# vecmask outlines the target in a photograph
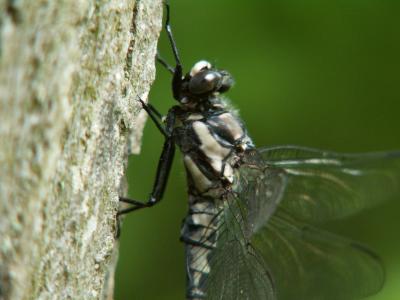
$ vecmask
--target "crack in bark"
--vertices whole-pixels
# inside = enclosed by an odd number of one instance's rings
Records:
[[[131,37],[128,48],[126,56],[126,60],[124,70],[125,77],[128,81],[130,79],[132,64],[132,56],[133,50],[135,46],[135,38],[137,29],[136,20],[138,13],[139,1],[135,1],[135,5],[134,3],[132,18],[130,30]],[[124,89],[123,94],[127,95],[126,94],[126,89]]]

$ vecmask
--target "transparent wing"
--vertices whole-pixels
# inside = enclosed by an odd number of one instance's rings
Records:
[[[245,215],[241,216],[245,219],[245,233],[246,237],[251,236],[252,232],[256,232],[261,227],[262,227],[279,206],[284,197],[288,182],[288,176],[285,170],[266,165],[257,151],[251,151],[245,158],[245,163],[241,166],[236,174],[233,188],[235,200],[243,204],[245,208]]]
[[[380,258],[365,246],[354,241],[318,229],[303,222],[297,221],[279,209],[270,217],[268,222],[256,232],[252,232],[247,225],[249,208],[244,205],[245,201],[233,196],[229,199],[229,206],[222,212],[223,220],[217,246],[210,260],[211,271],[205,285],[208,299],[228,299],[305,300],[349,300],[360,299],[376,293],[381,289],[384,281],[384,271]]]
[[[210,273],[205,283],[207,299],[230,300],[252,300],[256,299],[275,300],[275,294],[272,279],[262,259],[249,247],[242,240],[238,240],[235,234],[230,230],[224,230],[218,240],[219,246],[215,249],[210,261]]]
[[[208,299],[222,299],[237,300],[247,299],[251,300],[258,299],[275,300],[275,291],[271,275],[261,256],[255,250],[249,242],[249,238],[259,224],[258,214],[254,214],[255,211],[261,211],[267,215],[272,215],[282,197],[286,182],[286,178],[281,171],[269,169],[267,171],[261,166],[249,166],[245,165],[239,170],[235,185],[234,192],[228,196],[221,209],[216,247],[209,258],[210,268],[209,276],[203,281]],[[252,201],[258,199],[263,194],[263,202]],[[240,196],[246,194],[246,199]]]
[[[291,146],[282,146],[260,149],[259,151],[267,165],[280,169],[288,175],[288,182],[285,193],[280,205],[280,209],[284,210],[298,219],[312,223],[318,223],[345,217],[353,214],[394,197],[400,197],[400,152],[353,154],[341,154],[313,149]]]
[[[252,151],[245,159],[245,163],[238,171],[233,189],[221,214],[220,228],[216,247],[210,260],[210,275],[204,280],[208,299],[353,299],[357,299],[377,292],[383,284],[384,272],[379,258],[365,246],[355,242],[317,229],[307,224],[340,218],[356,213],[375,204],[396,196],[400,180],[399,167],[400,153],[385,153],[354,155],[343,155],[312,149],[285,146]]]
[[[377,256],[366,247],[358,243],[315,228],[304,223],[299,222],[282,212],[277,212],[270,219],[267,225],[255,234],[252,239],[252,243],[263,259],[274,279],[277,299],[282,300],[290,300],[295,299],[300,300],[319,299],[330,300],[339,299],[343,300],[350,299],[359,299],[375,293],[381,289],[384,281],[384,272],[381,262]]]

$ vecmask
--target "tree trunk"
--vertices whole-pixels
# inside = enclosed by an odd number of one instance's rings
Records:
[[[155,74],[154,60],[157,41],[161,27],[162,5],[160,0],[129,1],[119,0],[60,1],[0,0],[0,206],[0,299],[112,299],[114,271],[117,259],[116,214],[118,207],[118,196],[123,190],[123,175],[129,151],[138,151],[145,116],[137,102],[137,96],[146,99]]]

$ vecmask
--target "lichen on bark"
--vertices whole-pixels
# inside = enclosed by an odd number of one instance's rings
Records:
[[[113,273],[117,252],[117,242],[115,235],[119,193],[129,150],[138,152],[143,124],[145,119],[137,104],[137,95],[146,100],[155,72],[154,60],[157,41],[161,27],[162,9],[161,1],[92,0],[88,1],[22,1],[2,0],[0,4],[0,272],[0,299],[112,299]]]

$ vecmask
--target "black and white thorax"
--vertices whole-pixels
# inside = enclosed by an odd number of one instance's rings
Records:
[[[224,190],[228,188],[233,183],[234,169],[240,165],[241,157],[246,150],[252,148],[253,145],[244,128],[241,122],[236,115],[227,109],[223,100],[217,96],[210,105],[209,109],[201,112],[195,112],[180,110],[177,116],[179,124],[174,130],[174,137],[181,150],[188,177],[189,187],[189,192],[195,196],[205,196],[218,197],[222,195]]]
[[[218,198],[232,185],[234,177],[234,170],[240,166],[241,159],[246,150],[253,149],[254,145],[249,137],[243,124],[235,112],[229,105],[226,99],[221,96],[221,92],[227,91],[233,82],[230,76],[227,72],[213,69],[207,61],[201,61],[196,63],[189,74],[185,76],[186,86],[182,85],[183,95],[180,106],[175,106],[171,110],[175,115],[175,126],[173,130],[173,138],[183,154],[183,159],[187,172],[190,196],[198,196]]]

